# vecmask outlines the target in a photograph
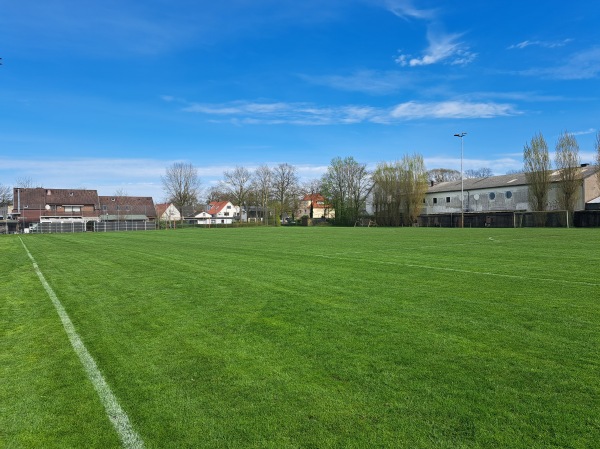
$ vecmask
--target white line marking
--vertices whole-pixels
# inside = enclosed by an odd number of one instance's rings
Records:
[[[600,283],[595,283],[580,281],[573,281],[561,279],[532,277],[528,276],[516,275],[497,273],[476,271],[444,267],[439,267],[416,264],[391,262],[387,261],[361,259],[346,257],[337,257],[326,255],[318,254],[315,256],[330,259],[334,259],[370,263],[374,263],[424,269],[470,274],[509,278],[514,279],[539,281],[569,284],[589,286],[599,287]]]
[[[54,305],[69,339],[75,352],[78,356],[90,380],[94,386],[104,407],[108,417],[119,436],[124,447],[128,449],[141,449],[145,447],[143,441],[133,428],[126,413],[120,406],[117,400],[97,366],[96,362],[86,348],[83,342],[77,333],[72,322],[64,308],[53,290],[46,280],[39,268],[34,258],[20,237],[19,238],[28,256],[31,260],[35,271],[43,286]]]

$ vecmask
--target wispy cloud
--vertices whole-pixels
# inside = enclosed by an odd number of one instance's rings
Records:
[[[553,41],[531,40],[526,40],[516,44],[510,45],[507,49],[523,49],[527,47],[533,46],[537,46],[545,48],[556,48],[563,47],[573,41],[573,39],[568,38],[558,41]]]
[[[391,112],[392,117],[398,119],[408,119],[431,118],[437,119],[444,118],[489,118],[503,116],[516,115],[517,113],[512,106],[508,104],[490,103],[478,103],[459,101],[429,102],[430,103],[416,102],[412,101],[398,105]]]
[[[470,63],[476,58],[477,54],[471,51],[469,47],[461,40],[463,33],[448,33],[443,30],[440,19],[440,11],[436,9],[417,9],[410,0],[388,0],[387,5],[389,10],[396,15],[406,20],[413,19],[423,20],[427,22],[427,35],[428,47],[423,51],[422,55],[414,57],[410,54],[402,52],[396,57],[395,61],[402,66],[407,67],[412,67],[425,66],[440,63],[455,65],[465,65]]]
[[[581,131],[570,132],[575,136],[586,135],[593,134],[594,134],[598,131],[594,128],[589,128],[589,129]]]
[[[466,45],[460,41],[462,34],[446,34],[438,31],[434,31],[430,28],[427,33],[427,37],[429,45],[422,56],[414,58],[407,54],[401,54],[396,58],[396,62],[402,66],[416,67],[434,64],[442,62],[454,65],[465,65],[471,62],[476,58],[476,54],[470,51]]]
[[[412,18],[426,20],[432,20],[437,17],[438,13],[437,9],[420,9],[414,6],[413,2],[409,0],[386,0],[386,5],[391,12],[400,17],[406,20]]]
[[[514,157],[507,157],[492,159],[480,159],[464,158],[462,161],[464,169],[476,169],[484,167],[490,168],[495,175],[503,175],[508,171],[522,168],[522,155],[519,154]],[[448,157],[426,157],[424,161],[428,169],[440,167],[460,169],[461,163],[461,158],[459,157],[452,158]]]
[[[225,122],[241,125],[337,125],[366,123],[391,124],[407,120],[426,119],[487,118],[519,114],[511,104],[488,102],[448,101],[438,102],[422,102],[410,101],[388,108],[384,108],[360,105],[329,106],[325,107],[307,103],[258,103],[238,101],[224,104],[191,104],[182,109],[186,112],[197,113],[206,116],[208,121]]]
[[[540,68],[534,68],[516,72],[518,74],[528,76],[536,76],[546,78],[568,80],[593,79],[600,76],[600,47],[594,47],[589,49],[583,50],[572,55],[562,64],[554,67]]]
[[[398,71],[384,71],[364,70],[348,75],[334,75],[320,76],[300,75],[303,79],[314,84],[327,86],[340,90],[356,92],[361,92],[376,95],[383,95],[413,88],[417,80],[409,73]]]

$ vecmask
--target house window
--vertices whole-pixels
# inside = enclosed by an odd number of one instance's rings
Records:
[[[450,203],[450,197],[446,197],[446,203]]]
[[[229,212],[224,212],[223,216],[224,215],[225,216],[229,216]]]
[[[107,206],[106,205],[102,205],[102,209],[103,211],[107,211]]]
[[[512,197],[512,193],[511,191],[507,191],[505,194],[505,196],[507,199],[511,199]]]
[[[433,198],[433,204],[437,204],[437,198]]]
[[[81,211],[81,206],[64,206],[64,212],[69,213],[80,213]]]
[[[225,208],[230,209],[231,209],[231,206],[229,205]]]
[[[494,192],[490,192],[489,195],[489,199],[491,200],[495,200],[495,194]]]

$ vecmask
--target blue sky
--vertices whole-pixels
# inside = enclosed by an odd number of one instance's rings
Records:
[[[42,187],[96,189],[105,196],[124,189],[128,194],[153,196],[156,201],[164,199],[160,178],[166,167],[178,160],[197,165],[204,188],[211,186],[232,166],[289,163],[297,166],[303,179],[321,176],[334,156],[350,156],[371,166],[416,152],[423,155],[428,168],[460,168],[460,141],[453,134],[467,131],[464,141],[464,168],[490,167],[497,175],[521,167],[523,145],[541,131],[553,150],[558,135],[565,130],[577,134],[583,162],[591,162],[596,132],[600,127],[600,5],[593,2],[536,1],[306,0],[224,0],[216,3],[187,0],[21,0],[0,0],[0,184],[11,185],[19,178],[29,178]]]

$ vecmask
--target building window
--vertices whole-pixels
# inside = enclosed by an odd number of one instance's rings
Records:
[[[450,203],[450,197],[446,197],[446,203]]]
[[[507,191],[505,194],[505,196],[507,199],[511,199],[512,197],[512,193],[511,191]]]
[[[80,213],[81,211],[81,206],[64,206],[64,212],[69,213]]]
[[[433,204],[437,204],[437,198],[433,198]]]
[[[103,211],[107,211],[107,206],[106,205],[102,205],[102,209]]]
[[[491,200],[495,200],[495,194],[494,192],[490,192],[489,195],[489,199]]]

